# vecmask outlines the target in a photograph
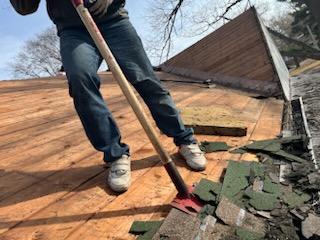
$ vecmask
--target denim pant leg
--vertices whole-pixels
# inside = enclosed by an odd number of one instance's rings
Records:
[[[193,130],[184,126],[179,113],[167,89],[166,90],[160,81],[155,75],[151,64],[146,54],[141,41],[134,28],[131,24],[128,18],[126,18],[111,24],[106,24],[100,27],[103,33],[104,37],[107,41],[115,57],[128,80],[132,83],[135,88],[144,100],[150,111],[157,125],[161,131],[169,137],[173,137],[176,145],[195,143],[196,141],[193,135]]]
[[[75,108],[80,118],[86,133],[93,146],[98,150],[104,152],[104,161],[111,161],[120,157],[124,154],[129,154],[129,147],[121,142],[120,132],[110,112],[107,107],[99,90],[100,86],[100,81],[97,72],[102,60],[101,56],[96,48],[87,32],[80,29],[63,30],[60,35],[60,45],[63,64],[65,68],[68,80],[70,94],[73,99]]]

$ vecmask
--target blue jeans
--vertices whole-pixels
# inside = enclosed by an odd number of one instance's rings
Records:
[[[104,161],[112,161],[119,158],[124,154],[129,154],[129,146],[121,142],[120,132],[114,119],[111,113],[107,107],[99,90],[100,82],[97,71],[102,62],[102,58],[92,39],[84,28],[74,28],[70,29],[66,29],[60,32],[60,45],[63,64],[67,75],[69,87],[69,92],[74,102],[75,108],[80,118],[86,133],[93,146],[98,150],[104,152]],[[163,87],[160,81],[155,75],[150,62],[144,50],[140,39],[128,18],[123,17],[111,22],[100,24],[99,27],[103,35],[125,75],[141,96],[148,107],[157,125],[161,131],[169,137],[173,137],[176,145],[195,143],[196,141],[193,135],[193,130],[189,128],[185,128],[168,90]]]

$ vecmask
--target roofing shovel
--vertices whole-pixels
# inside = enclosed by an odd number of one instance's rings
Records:
[[[114,77],[118,83],[122,91],[133,110],[159,156],[165,168],[176,188],[178,192],[177,196],[173,201],[171,205],[183,211],[194,215],[198,213],[202,206],[198,201],[191,193],[192,189],[187,187],[170,156],[165,150],[158,139],[154,130],[148,120],[146,115],[133,90],[123,73],[101,33],[88,10],[84,5],[84,0],[71,0],[79,15],[95,43],[101,54],[107,63]]]

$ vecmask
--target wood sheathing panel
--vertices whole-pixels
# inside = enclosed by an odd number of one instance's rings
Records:
[[[179,74],[184,68],[190,77],[204,76],[205,75],[210,76],[211,75],[213,79],[218,78],[223,79],[217,82],[223,84],[224,75],[229,80],[232,76],[234,82],[240,81],[241,84],[236,83],[233,87],[239,88],[239,85],[244,89],[256,90],[258,92],[263,92],[267,93],[273,91],[272,95],[279,95],[279,80],[267,43],[258,18],[255,9],[251,8],[236,18],[177,55],[165,62],[161,66],[163,70]],[[197,74],[189,74],[192,70]],[[253,88],[250,83],[252,80],[254,84]],[[232,85],[227,81],[227,85]]]
[[[45,80],[7,81],[0,81],[0,240],[19,240],[77,240],[81,239],[98,240],[120,239],[131,240],[137,239],[128,232],[133,221],[160,220],[168,214],[170,208],[169,204],[176,194],[176,190],[143,130],[117,84],[109,73],[102,74],[101,92],[122,133],[122,141],[130,145],[132,162],[132,185],[128,191],[120,195],[114,194],[105,184],[107,171],[102,160],[103,154],[96,151],[89,142],[74,109],[73,104],[68,92],[66,79],[49,78]],[[282,101],[270,98],[266,99],[249,98],[248,94],[223,88],[204,88],[198,84],[165,82],[178,108],[198,106],[218,106],[242,112],[240,116],[248,127],[247,135],[243,137],[196,135],[198,141],[215,141],[224,142],[233,147],[245,145],[254,140],[274,138],[281,132]],[[209,180],[218,181],[230,159],[237,160],[253,160],[251,155],[232,154],[228,152],[217,152],[206,154],[208,161],[207,169],[202,172],[193,172],[188,169],[184,160],[176,154],[177,149],[172,140],[158,132],[160,140],[164,147],[173,157],[179,171],[189,186],[198,181],[205,175]]]

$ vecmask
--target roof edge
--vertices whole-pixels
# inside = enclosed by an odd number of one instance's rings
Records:
[[[264,81],[238,77],[229,76],[221,74],[207,72],[191,69],[162,65],[161,70],[165,72],[174,74],[185,77],[192,78],[204,81],[210,79],[212,83],[214,83],[239,90],[242,90],[257,93],[266,96],[271,97],[277,97],[281,95],[281,92],[279,91],[279,87],[277,83],[273,81]]]

